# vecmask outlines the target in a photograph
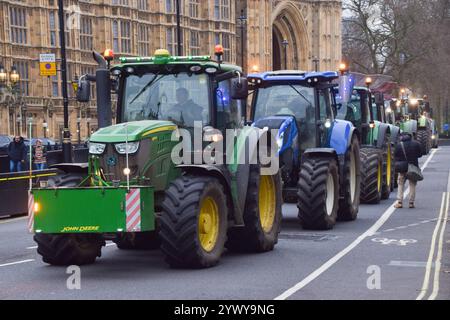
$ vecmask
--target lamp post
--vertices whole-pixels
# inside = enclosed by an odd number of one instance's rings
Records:
[[[68,107],[69,103],[67,85],[67,71],[66,54],[65,31],[65,23],[64,4],[64,0],[58,0],[58,7],[59,29],[59,34],[61,50],[61,61],[60,65],[62,82],[61,80],[63,103],[64,118],[63,139],[63,152],[64,162],[68,163],[72,162],[72,148],[70,139],[69,122],[69,114]]]
[[[284,39],[282,42],[282,44],[284,48],[284,69],[287,70],[287,47],[289,43],[287,39]]]
[[[247,19],[247,18],[244,13],[244,10],[241,10],[241,13],[238,19],[240,23],[241,33],[241,65],[243,69],[244,74],[245,72],[245,66],[244,68],[245,62],[245,26]]]
[[[178,56],[182,56],[182,52],[181,43],[182,39],[181,38],[181,34],[180,9],[180,0],[176,0],[176,23],[177,41],[177,54]]]
[[[0,64],[0,103],[5,103],[8,111],[8,133],[11,134],[15,134],[16,131],[14,127],[13,133],[11,131],[10,120],[11,108],[18,99],[18,97],[20,90],[18,85],[20,81],[20,75],[15,66],[12,67],[9,73],[9,78],[8,73],[4,67]],[[12,113],[15,114],[15,112]],[[14,125],[15,128],[15,122]]]

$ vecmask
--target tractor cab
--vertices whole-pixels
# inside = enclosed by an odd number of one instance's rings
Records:
[[[255,126],[262,128],[279,129],[277,140],[281,153],[293,146],[296,154],[310,148],[324,146],[329,143],[329,136],[333,125],[335,104],[332,81],[337,78],[337,72],[311,73],[296,71],[278,71],[259,74],[252,74],[248,77],[250,88],[253,92],[250,116]]]
[[[339,119],[350,121],[358,129],[361,134],[361,145],[369,145],[373,143],[373,130],[375,127],[375,122],[378,115],[376,111],[376,107],[373,106],[371,93],[369,89],[365,87],[352,87],[350,98],[346,101],[341,100],[341,95],[337,95],[338,108],[337,117]]]

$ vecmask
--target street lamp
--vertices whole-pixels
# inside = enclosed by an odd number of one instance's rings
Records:
[[[4,84],[7,80],[7,73],[3,66],[4,65],[0,65],[0,85]]]
[[[284,48],[284,69],[287,70],[287,48],[288,44],[289,44],[287,39],[284,39],[282,42],[282,44]]]
[[[245,26],[247,19],[247,18],[244,13],[244,10],[241,10],[241,13],[238,19],[240,21],[241,35],[241,65],[243,69],[244,73],[245,73],[244,67],[245,63],[244,59],[245,55],[245,35],[244,30],[245,32]]]
[[[11,70],[10,76],[10,80],[13,85],[17,84],[20,80],[20,76],[18,72],[16,67],[14,65]]]
[[[5,69],[3,65],[0,65],[0,103],[5,103],[8,110],[8,131],[11,135],[11,129],[9,117],[10,114],[15,114],[15,111],[11,112],[11,108],[18,99],[18,95],[20,91],[18,88],[18,84],[20,80],[20,75],[17,70],[16,66],[12,66],[11,70],[8,78],[8,73]],[[13,125],[15,126],[15,123],[13,119]],[[15,127],[14,129],[14,135],[15,133]]]

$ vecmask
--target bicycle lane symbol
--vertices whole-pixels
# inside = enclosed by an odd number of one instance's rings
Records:
[[[417,240],[413,239],[402,239],[396,240],[398,239],[379,238],[373,238],[371,241],[385,245],[390,245],[405,246],[409,244],[417,243]]]

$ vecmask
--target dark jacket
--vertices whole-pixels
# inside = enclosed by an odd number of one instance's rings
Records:
[[[411,136],[407,135],[402,136],[400,141],[397,145],[395,149],[395,153],[396,167],[398,172],[403,173],[407,172],[408,168],[408,164],[415,164],[418,168],[418,160],[422,155],[421,148],[420,144],[416,141],[412,140]],[[403,144],[405,151],[403,152],[402,144]],[[404,157],[406,152],[406,158]]]
[[[19,143],[15,142],[15,140],[10,143],[8,147],[8,155],[10,159],[10,160],[17,161],[26,160],[27,153],[27,149],[23,138],[21,137]]]

